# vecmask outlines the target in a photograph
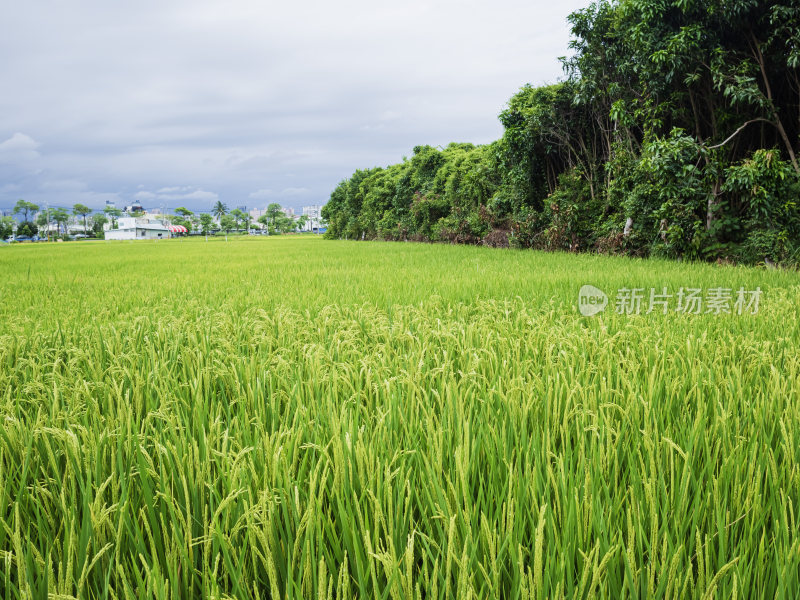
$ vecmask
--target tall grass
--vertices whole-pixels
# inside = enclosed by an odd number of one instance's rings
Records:
[[[291,237],[287,239],[14,247],[0,250],[0,596],[7,598],[516,598],[797,598],[800,594],[800,282],[795,274],[661,262],[412,244],[352,244]],[[607,290],[628,286],[761,287],[765,294],[758,315],[578,315],[577,290],[586,282]]]

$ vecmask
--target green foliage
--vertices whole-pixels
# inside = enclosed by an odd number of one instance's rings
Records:
[[[122,210],[118,208],[106,206],[104,209],[104,213],[111,223],[111,228],[116,229],[118,225],[118,220],[122,215]]]
[[[292,232],[296,230],[298,225],[296,221],[292,218],[287,216],[284,212],[280,204],[272,203],[267,208],[266,214],[259,217],[258,222],[265,226],[269,235],[275,235]],[[307,221],[304,218],[303,222]]]
[[[575,169],[559,176],[559,182],[555,192],[547,198],[542,217],[548,225],[544,230],[541,241],[542,246],[547,249],[572,251],[587,250],[594,244],[598,222],[601,216],[602,206],[598,199],[592,200],[588,183],[579,170]]]
[[[85,205],[79,203],[74,205],[72,211],[74,215],[79,216],[86,216],[92,212],[90,208]]]
[[[444,149],[422,146],[415,147],[412,159],[388,168],[356,171],[351,178],[341,182],[333,192],[321,215],[328,221],[327,238],[370,239],[416,239],[478,241],[487,230],[479,209],[491,200],[500,183],[500,177],[494,157],[496,145],[477,147],[470,144],[450,144]]]
[[[51,216],[49,211],[43,211],[38,214],[36,219],[36,223],[38,227],[46,232],[51,221]]]
[[[92,215],[92,225],[91,229],[95,237],[102,239],[104,238],[104,227],[108,222],[108,218],[103,214],[99,214]]]
[[[30,221],[23,221],[17,225],[16,236],[25,236],[32,237],[38,234],[38,227],[34,222]]]
[[[90,208],[82,204],[78,203],[73,206],[73,215],[78,216],[82,216],[84,225],[84,233],[89,233],[89,230],[87,222],[87,215],[93,211]]]
[[[3,217],[0,217],[0,240],[4,240],[12,235],[15,222],[13,218],[14,217],[7,216]]]
[[[211,214],[217,218],[217,219],[221,219],[224,215],[226,215],[228,211],[228,207],[219,199],[214,206]]]
[[[212,215],[207,213],[200,214],[199,220],[201,229],[201,233],[204,235],[208,235],[213,227],[213,219]]]
[[[194,212],[184,207],[177,207],[174,212],[178,216],[172,217],[172,224],[179,225],[186,227],[188,233],[195,229],[195,221],[196,217]]]
[[[436,239],[436,236],[432,236],[432,228],[441,220],[449,215],[451,207],[447,199],[438,194],[434,194],[427,196],[417,192],[415,195],[411,205],[412,223],[416,231],[421,235],[430,239]]]
[[[220,228],[227,233],[236,228],[237,224],[236,220],[233,215],[228,214],[221,216],[220,223]]]
[[[69,221],[69,214],[66,209],[60,208],[55,208],[50,210],[50,215],[52,220],[57,224],[58,232],[59,232],[63,229],[63,233],[66,237],[68,233],[67,229],[67,225]]]
[[[29,221],[29,218],[33,216],[39,209],[38,205],[28,202],[20,198],[15,205],[13,210],[14,214],[22,215],[24,221]]]
[[[473,243],[495,231],[514,246],[576,251],[586,250],[692,259],[795,262],[800,241],[794,208],[800,171],[800,6],[786,0],[709,2],[638,0],[600,1],[570,15],[572,57],[563,60],[567,80],[543,87],[522,86],[499,116],[504,128],[503,138],[489,145],[451,144],[445,148],[415,147],[411,158],[391,167],[357,171],[335,189],[325,210],[329,223],[328,238],[440,240]],[[781,173],[764,171],[767,150]]]
[[[786,262],[794,257],[800,240],[800,211],[797,204],[800,199],[800,182],[795,176],[790,163],[780,160],[778,151],[760,149],[750,158],[734,164],[726,169],[723,189],[728,195],[728,205],[742,224],[742,235],[746,238],[740,252],[740,258],[750,264],[767,261]]]
[[[679,129],[675,129],[666,137],[645,143],[634,171],[635,184],[631,192],[624,201],[625,215],[634,218],[634,230],[643,244],[649,245],[653,252],[671,257],[687,256],[699,259],[699,244],[697,236],[703,234],[705,227],[704,217],[711,189],[703,168],[704,150],[696,140]]]

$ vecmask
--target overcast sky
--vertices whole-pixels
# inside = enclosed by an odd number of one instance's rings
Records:
[[[110,199],[120,207],[137,200],[147,207],[208,209],[219,199],[231,206],[262,207],[271,202],[295,207],[326,202],[333,187],[356,169],[397,163],[418,144],[445,145],[451,141],[487,143],[503,134],[497,115],[522,84],[554,83],[563,76],[557,57],[568,54],[567,14],[588,4],[588,0],[540,1],[407,1],[387,3],[366,0],[281,2],[246,0],[171,0],[123,2],[104,0],[0,0],[0,209],[9,210],[20,197],[39,204],[70,207],[78,201],[98,210]]]

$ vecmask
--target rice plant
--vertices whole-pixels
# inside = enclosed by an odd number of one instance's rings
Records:
[[[800,594],[800,283],[795,273],[650,261],[429,245],[332,242],[299,237],[285,239],[59,245],[0,250],[0,598],[367,598],[396,600],[442,598],[797,598]],[[630,286],[760,287],[764,294],[758,314],[604,314],[586,318],[577,312],[577,290],[587,282],[606,290]]]

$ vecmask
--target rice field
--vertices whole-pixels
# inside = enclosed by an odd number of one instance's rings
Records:
[[[478,598],[799,598],[800,576],[800,275],[790,272],[458,246],[332,241],[298,235],[284,238],[21,245],[0,250],[0,598],[210,598],[421,599]],[[613,303],[597,317],[581,316],[577,291],[586,283],[612,294],[620,288],[760,288],[763,293],[757,314],[615,313]]]

